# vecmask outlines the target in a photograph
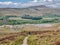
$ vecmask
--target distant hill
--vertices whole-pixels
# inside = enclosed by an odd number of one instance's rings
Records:
[[[43,5],[39,5],[41,6],[31,6],[27,8],[47,8],[47,6]]]
[[[26,8],[0,8],[0,16],[5,15],[17,15],[18,16],[25,15],[25,14],[34,16],[37,15],[39,16],[45,14],[45,13],[49,13],[60,14],[60,9],[49,8],[44,5],[39,5],[41,6],[33,6]]]

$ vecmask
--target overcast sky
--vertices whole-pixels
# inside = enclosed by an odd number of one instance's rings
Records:
[[[47,7],[60,8],[60,0],[0,0],[0,8],[22,8],[32,6],[42,5],[46,5]]]

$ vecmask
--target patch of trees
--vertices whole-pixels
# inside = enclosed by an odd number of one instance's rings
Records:
[[[46,13],[42,16],[44,17],[53,18],[57,17],[60,17],[60,14],[56,14]]]
[[[43,18],[40,16],[32,16],[28,15],[24,15],[20,18],[27,19],[38,20],[39,20]]]

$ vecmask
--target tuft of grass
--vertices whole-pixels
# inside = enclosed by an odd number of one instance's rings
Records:
[[[20,36],[14,41],[13,45],[21,45],[22,44],[25,37],[26,36]]]

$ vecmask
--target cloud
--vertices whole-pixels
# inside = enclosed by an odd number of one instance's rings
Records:
[[[60,3],[57,3],[53,4],[47,5],[48,7],[55,8],[60,8]]]
[[[7,8],[5,7],[9,8],[7,7],[12,8],[24,8],[32,6],[45,5],[48,7],[52,7],[55,8],[60,7],[60,2],[55,0],[32,0],[32,1],[25,3],[18,2],[20,3],[16,2],[10,2],[12,1],[6,2],[0,2],[0,8]],[[52,3],[51,4],[51,2],[52,2]],[[59,3],[58,4],[58,2],[59,2]]]
[[[14,2],[8,1],[10,2],[0,2],[0,8],[10,7],[11,8],[18,8],[18,7],[21,3]]]
[[[32,1],[25,3],[18,2],[20,3],[16,2],[10,2],[12,1],[6,2],[0,2],[0,7],[4,7],[3,8],[7,7],[8,9],[8,7],[11,8],[25,8],[31,6],[36,6],[42,4],[40,3],[39,3],[35,0],[36,1]]]
[[[34,0],[31,2],[38,2],[38,0]]]
[[[48,1],[49,2],[53,2],[53,0],[33,0],[33,2],[44,2]]]
[[[54,0],[43,0],[45,1],[49,1],[50,2]]]
[[[10,1],[8,2],[0,2],[0,5],[8,5],[12,4],[16,5],[18,3],[14,3]]]
[[[47,0],[52,2],[54,0]]]
[[[34,2],[29,2],[27,3],[22,3],[24,4],[21,3],[19,7],[22,8],[24,8],[32,6],[37,6],[42,4],[37,2],[36,3]]]

